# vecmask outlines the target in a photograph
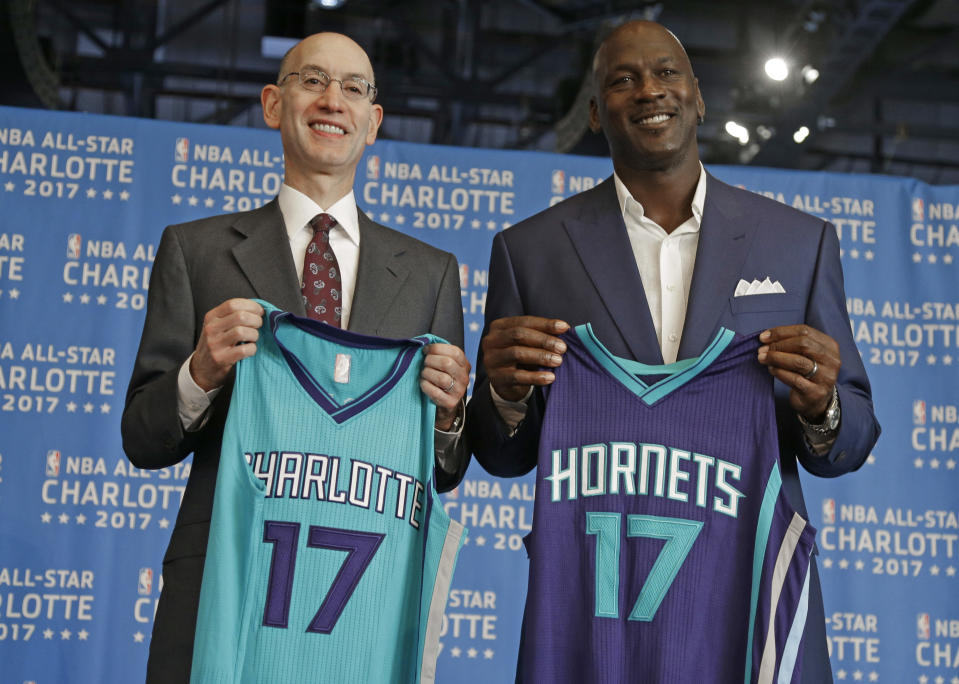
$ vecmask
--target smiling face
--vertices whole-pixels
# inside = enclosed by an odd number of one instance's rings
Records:
[[[686,53],[675,37],[659,24],[637,21],[618,27],[602,44],[595,57],[593,70],[595,94],[590,103],[590,127],[595,132],[604,131],[615,167],[641,170],[667,170],[698,162],[696,131],[698,120],[706,110]]]
[[[285,183],[308,194],[321,175],[340,184],[352,187],[356,167],[366,147],[374,142],[383,114],[382,107],[371,103],[369,99],[349,100],[344,97],[339,83],[331,82],[325,93],[317,93],[303,88],[296,76],[287,74],[311,67],[322,71],[339,80],[358,75],[373,84],[373,71],[367,55],[360,46],[346,36],[333,33],[320,33],[304,39],[285,57],[280,85],[265,85],[261,95],[265,123],[272,128],[280,130],[285,160]]]

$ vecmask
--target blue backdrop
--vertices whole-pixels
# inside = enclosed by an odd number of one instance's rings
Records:
[[[119,416],[141,329],[151,264],[163,226],[212,214],[253,208],[271,200],[283,179],[280,140],[275,132],[0,107],[0,682],[19,684],[135,682],[144,674],[154,610],[162,585],[160,564],[190,468],[188,462],[158,473],[129,467],[120,447]],[[870,375],[883,434],[869,462],[856,473],[831,481],[805,477],[804,484],[820,551],[830,648],[837,681],[959,683],[959,400],[955,389],[959,364],[959,187],[933,187],[910,179],[711,166],[716,176],[833,221],[840,235],[851,326]],[[357,203],[373,218],[458,255],[469,358],[474,359],[483,318],[490,244],[495,233],[561,199],[593,186],[611,173],[609,160],[558,155],[427,146],[381,141],[368,151],[357,173]],[[456,573],[444,624],[439,682],[512,682],[527,573],[522,537],[531,529],[532,479],[490,479],[474,462],[462,486],[444,497],[447,512],[472,530]]]

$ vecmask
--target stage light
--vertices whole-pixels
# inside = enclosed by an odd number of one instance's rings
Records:
[[[767,60],[765,64],[765,71],[768,77],[776,81],[783,81],[789,76],[789,69],[784,59],[779,57],[774,57]]]
[[[749,133],[747,129],[734,121],[730,120],[725,125],[725,131],[732,137],[736,138],[741,145],[746,145],[749,140]]]
[[[811,84],[815,82],[819,77],[819,71],[814,67],[810,65],[807,65],[802,68],[801,73],[803,79],[807,84]]]
[[[805,126],[801,126],[800,128],[795,131],[793,135],[793,139],[795,143],[800,144],[807,138],[810,132],[809,128]]]
[[[330,10],[337,9],[341,7],[345,4],[346,0],[312,0],[311,4],[317,7]]]

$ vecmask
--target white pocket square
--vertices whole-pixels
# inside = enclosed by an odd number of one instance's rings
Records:
[[[766,294],[785,293],[785,290],[778,280],[772,282],[768,276],[762,282],[754,278],[751,283],[744,280],[740,279],[734,292],[734,297],[762,294]]]

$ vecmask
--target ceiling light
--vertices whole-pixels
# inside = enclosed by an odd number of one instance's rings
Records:
[[[819,71],[814,67],[810,65],[807,65],[802,68],[801,73],[802,77],[807,84],[811,84],[815,82],[819,77]]]
[[[312,0],[311,3],[313,6],[328,10],[337,9],[343,6],[346,0]]]
[[[783,81],[789,76],[789,69],[784,59],[779,57],[774,57],[767,60],[765,64],[765,71],[768,77],[776,81]]]
[[[805,126],[801,126],[800,128],[795,131],[793,135],[793,139],[795,143],[800,144],[807,138],[810,132],[809,128]]]
[[[731,136],[737,139],[741,145],[747,144],[749,140],[749,133],[747,129],[734,121],[730,120],[725,125],[725,131]]]

